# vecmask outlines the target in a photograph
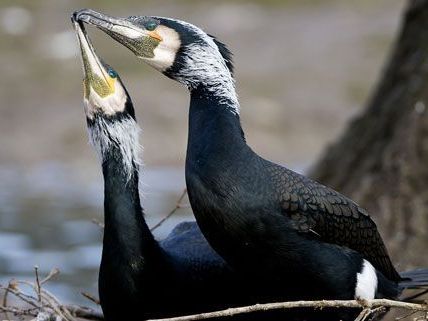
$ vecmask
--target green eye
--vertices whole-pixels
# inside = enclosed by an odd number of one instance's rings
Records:
[[[108,71],[108,75],[112,78],[117,78],[118,75],[117,72],[112,69],[109,69]]]
[[[149,21],[145,24],[145,28],[149,31],[153,31],[157,26],[158,25],[157,22],[153,21]]]

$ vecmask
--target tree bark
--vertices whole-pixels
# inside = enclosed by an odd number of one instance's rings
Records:
[[[428,266],[428,93],[428,0],[410,0],[404,14],[402,25],[381,78],[363,114],[354,119],[340,139],[328,148],[312,171],[312,177],[323,183],[331,186],[349,196],[367,209],[376,222],[395,262],[399,270],[416,266]]]

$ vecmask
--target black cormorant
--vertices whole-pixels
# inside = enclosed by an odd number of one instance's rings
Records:
[[[138,142],[139,128],[136,122],[133,105],[125,87],[116,72],[98,58],[82,26],[72,19],[80,42],[84,73],[84,94],[85,110],[90,141],[100,157],[104,179],[104,206],[105,224],[102,257],[99,278],[99,293],[102,308],[107,321],[138,321],[154,318],[161,318],[202,312],[255,303],[237,276],[221,258],[209,246],[195,222],[185,222],[176,226],[167,238],[158,243],[154,238],[145,221],[140,203],[138,184],[139,170],[139,146]],[[246,316],[238,316],[235,320],[245,320]]]
[[[223,44],[194,25],[176,19],[144,16],[133,16],[124,19],[107,16],[88,9],[84,9],[76,13],[77,19],[95,25],[132,51],[144,61],[167,76],[187,86],[190,92],[189,131],[186,164],[186,181],[190,202],[200,228],[212,247],[233,267],[248,276],[252,276],[261,288],[271,289],[272,299],[352,299],[397,298],[404,288],[419,285],[427,281],[427,272],[399,274],[394,267],[375,224],[366,211],[351,200],[330,188],[260,157],[246,143],[239,119],[239,105],[234,83],[231,54]],[[343,315],[336,318],[348,319],[352,317]]]

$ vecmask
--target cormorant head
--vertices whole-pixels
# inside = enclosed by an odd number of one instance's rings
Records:
[[[103,115],[107,117],[111,117],[118,114],[125,113],[130,114],[131,117],[136,118],[130,97],[117,72],[110,66],[101,60],[97,55],[85,31],[83,24],[72,19],[73,24],[76,32],[80,47],[83,67],[84,77],[83,83],[84,93],[85,111],[88,119],[93,119],[95,115]]]
[[[135,119],[135,113],[131,99],[117,72],[98,57],[81,23],[72,18],[72,22],[76,31],[80,46],[83,65],[84,79],[83,83],[84,91],[84,102],[90,141],[103,163],[112,158],[121,160],[123,165],[120,169],[129,180],[140,162],[139,157],[141,147],[138,142],[139,131],[140,131]]]
[[[117,41],[131,50],[135,55],[143,60],[148,64],[171,78],[184,84],[191,90],[202,87],[237,106],[237,99],[234,86],[233,75],[232,55],[225,45],[199,28],[189,23],[175,19],[150,16],[133,16],[126,18],[116,18],[88,9],[83,9],[73,14],[74,19],[94,25],[105,32]]]

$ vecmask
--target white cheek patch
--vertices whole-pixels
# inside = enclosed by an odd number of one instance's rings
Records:
[[[162,39],[158,46],[154,49],[154,58],[146,58],[142,57],[147,63],[156,69],[162,72],[166,70],[173,65],[177,53],[181,45],[181,42],[178,33],[174,30],[165,26],[160,25],[156,28],[156,32]]]
[[[111,116],[119,112],[124,111],[127,95],[123,88],[117,80],[115,83],[115,92],[112,94],[105,97],[100,97],[91,87],[88,99],[85,99],[85,111],[88,118],[93,119],[93,116],[96,111],[101,111],[105,114]]]
[[[358,299],[370,300],[375,298],[377,288],[378,284],[378,280],[375,269],[369,261],[363,259],[363,265],[361,273],[357,273],[357,281],[355,291],[355,298]]]

